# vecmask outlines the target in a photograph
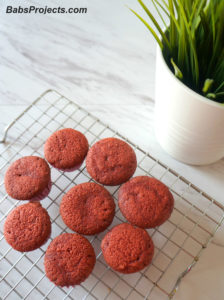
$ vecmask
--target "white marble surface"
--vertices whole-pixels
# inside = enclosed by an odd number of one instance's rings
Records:
[[[155,56],[155,43],[152,37],[139,21],[132,15],[125,5],[126,4],[141,11],[135,1],[127,0],[94,0],[90,1],[82,0],[71,1],[67,0],[63,2],[65,7],[80,6],[89,8],[86,15],[10,15],[5,14],[6,3],[15,3],[15,1],[9,1],[3,0],[0,5],[1,28],[0,65],[0,108],[2,113],[1,125],[6,124],[19,110],[32,101],[45,89],[53,88],[64,94],[85,107],[144,148],[170,166],[218,200],[224,204],[223,191],[224,169],[224,159],[210,166],[198,167],[187,166],[172,159],[160,148],[155,139],[153,129],[153,108],[154,86]],[[24,1],[16,1],[21,5],[42,3],[40,1]],[[58,6],[62,1],[47,1],[48,6]]]
[[[155,42],[148,32],[124,5],[126,4],[141,11],[136,1],[126,0],[67,0],[63,1],[64,7],[88,7],[88,12],[84,15],[37,15],[8,15],[4,13],[6,5],[41,5],[41,1],[18,1],[2,0],[0,6],[1,30],[0,59],[0,130],[41,93],[48,88],[55,89],[84,107],[143,148],[178,172],[224,205],[224,190],[223,186],[224,176],[224,159],[212,165],[200,167],[188,166],[176,161],[167,155],[160,147],[155,139],[153,128],[155,53]],[[49,0],[44,3],[50,6],[62,5],[62,0]]]

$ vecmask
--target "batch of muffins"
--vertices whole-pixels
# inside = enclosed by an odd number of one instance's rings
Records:
[[[44,264],[46,275],[56,286],[72,286],[77,285],[84,281],[93,270],[96,260],[95,252],[90,242],[82,235],[94,235],[104,231],[112,223],[115,213],[115,205],[113,197],[102,185],[112,186],[121,185],[118,194],[118,204],[121,212],[129,223],[123,223],[115,226],[102,238],[101,247],[103,256],[107,264],[116,271],[127,274],[139,271],[151,263],[154,252],[154,244],[146,229],[158,226],[165,222],[171,215],[174,204],[174,199],[168,188],[160,181],[147,176],[139,176],[131,178],[137,168],[137,162],[134,150],[125,142],[116,138],[105,138],[95,143],[90,149],[86,137],[80,132],[70,128],[55,131],[47,140],[44,146],[44,153],[45,159],[35,156],[26,156],[15,161],[8,169],[5,175],[5,187],[8,195],[17,200],[29,200],[29,202],[17,207],[7,216],[4,226],[4,235],[6,240],[15,250],[23,252],[35,250],[43,245],[51,235],[51,220],[46,210],[41,206],[40,201],[46,197],[51,189],[51,175],[48,163],[52,166],[64,172],[74,171],[79,169],[86,157],[86,169],[95,182],[86,182],[72,187],[62,198],[60,205],[60,214],[66,226],[75,233],[63,233],[52,240],[45,253]]]

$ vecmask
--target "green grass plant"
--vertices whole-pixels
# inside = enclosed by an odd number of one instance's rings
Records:
[[[156,15],[154,15],[142,0],[137,0],[149,18],[150,22],[142,17],[135,11],[131,10],[144,24],[148,29],[156,40],[161,49],[164,58],[168,66],[173,72],[175,76],[190,88],[196,92],[214,101],[224,104],[224,0],[150,0],[156,9]],[[160,18],[163,28],[159,23],[157,18]],[[163,16],[166,16],[167,22]]]

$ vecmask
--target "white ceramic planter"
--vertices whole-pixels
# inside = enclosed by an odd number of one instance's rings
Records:
[[[189,164],[198,165],[210,164],[220,159],[224,156],[224,106],[214,102],[196,93],[190,89],[175,77],[168,67],[158,46],[157,51],[156,68],[155,121],[155,130],[158,141],[164,150],[173,157],[178,160]]]

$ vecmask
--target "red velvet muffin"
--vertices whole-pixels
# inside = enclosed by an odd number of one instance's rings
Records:
[[[13,198],[19,200],[29,200],[33,201],[40,200],[46,197],[50,191],[51,187],[50,169],[46,161],[40,157],[34,156],[26,156],[15,161],[8,169],[5,175],[5,179],[4,180],[7,193]]]
[[[51,231],[51,225],[50,218],[47,212],[41,205],[39,202],[30,202],[17,207],[7,216],[4,226],[4,235],[6,240],[15,250],[23,252],[34,250],[38,248],[44,244],[48,239],[50,235]]]
[[[152,240],[148,234],[146,230],[130,225],[132,224],[123,223],[116,226],[110,231],[106,234],[101,243],[102,252],[105,260],[111,268],[119,272],[127,274],[137,272],[141,270],[151,263],[153,257],[154,251],[154,245]]]
[[[61,202],[60,209],[60,213],[65,224],[71,229],[81,234],[88,235],[92,235],[104,231],[112,222],[114,217],[115,211],[115,204],[113,199],[109,192],[102,186],[98,184],[91,182],[87,182],[78,185],[69,190],[64,196]]]
[[[47,249],[45,256],[44,263],[46,275],[55,285],[63,287],[64,286],[72,286],[77,285],[84,281],[88,277],[92,271],[94,267],[96,259],[93,247],[87,239],[82,236],[78,234],[65,233],[56,237],[50,244]]]
[[[173,210],[174,204],[174,199],[171,193],[167,187],[163,183],[156,179],[145,176],[139,176],[134,178],[133,178],[121,186],[118,197],[119,199],[118,201],[119,207],[122,213],[127,220],[134,225],[144,228],[152,228],[160,225],[166,221],[170,216]]]
[[[94,179],[100,183],[106,185],[118,185],[123,183],[129,179],[134,173],[136,169],[137,165],[136,156],[132,148],[125,142],[119,139],[115,138],[105,138],[95,143],[90,149],[87,155],[86,162],[86,166],[87,170],[92,177]]]
[[[57,131],[50,136],[47,140],[44,147],[44,154],[47,161],[54,167],[63,171],[73,171],[79,168],[83,162],[86,156],[88,149],[88,142],[85,136],[80,132],[76,130],[69,128],[65,128],[67,129],[62,129]]]

